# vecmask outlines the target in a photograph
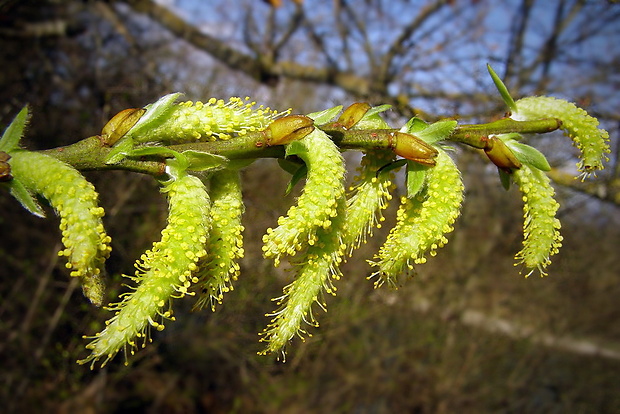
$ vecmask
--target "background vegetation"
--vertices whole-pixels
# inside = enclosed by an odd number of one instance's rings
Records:
[[[617,248],[620,239],[618,137],[619,125],[620,5],[601,0],[337,1],[111,1],[1,0],[0,5],[0,123],[3,128],[26,102],[34,114],[25,143],[32,150],[68,144],[97,132],[120,109],[143,106],[166,93],[183,90],[189,100],[248,95],[264,104],[303,113],[361,100],[393,104],[392,119],[399,123],[415,112],[425,117],[456,116],[463,122],[501,116],[504,110],[484,67],[488,61],[501,73],[515,97],[543,93],[574,100],[603,121],[611,136],[613,152],[608,168],[591,184],[565,179],[574,170],[574,151],[562,135],[546,136],[533,143],[549,156],[560,202],[564,246],[545,278],[522,279],[512,262],[521,242],[521,206],[517,191],[502,191],[494,169],[475,152],[462,149],[457,154],[467,185],[465,209],[449,244],[398,291],[373,290],[366,261],[386,237],[382,230],[346,264],[337,297],[329,299],[329,313],[318,315],[321,325],[309,340],[291,345],[285,364],[259,355],[258,333],[290,275],[261,258],[260,236],[295,199],[282,196],[288,177],[271,161],[258,161],[244,171],[246,249],[241,278],[217,312],[190,313],[191,299],[174,304],[178,317],[125,367],[121,356],[101,370],[90,371],[74,362],[85,355],[83,335],[98,332],[110,312],[89,305],[56,256],[61,243],[56,219],[41,220],[31,216],[6,194],[0,196],[0,401],[8,412],[110,413],[135,412],[215,412],[297,413],[301,412],[412,413],[486,412],[541,413],[620,413],[620,290]],[[114,249],[107,266],[111,277],[110,299],[122,289],[120,273],[132,272],[133,260],[157,238],[165,220],[165,205],[152,178],[121,172],[89,172],[87,177],[98,187]]]

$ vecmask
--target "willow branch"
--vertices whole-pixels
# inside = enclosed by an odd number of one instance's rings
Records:
[[[44,153],[67,163],[80,170],[126,170],[160,177],[165,174],[165,162],[162,158],[126,158],[117,164],[105,164],[112,149],[103,142],[99,136],[91,136],[71,145],[42,151]],[[227,140],[170,145],[169,148],[179,152],[190,150],[204,152],[223,156],[231,160],[248,160],[260,158],[285,158],[284,146],[270,146],[263,132],[253,132],[233,139]],[[484,124],[460,125],[447,140],[478,148],[485,148],[488,136],[512,132],[523,133],[546,133],[559,128],[562,122],[554,118],[530,121],[517,121],[507,118]],[[330,124],[319,127],[343,150],[393,149],[395,145],[395,137],[396,129],[379,129],[349,130]]]

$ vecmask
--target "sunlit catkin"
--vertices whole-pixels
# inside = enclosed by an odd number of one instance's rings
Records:
[[[207,241],[210,218],[209,214],[210,202],[205,186],[199,179],[191,175],[183,174],[175,180],[166,183],[161,191],[167,194],[169,206],[168,224],[162,232],[161,240],[154,243],[151,249],[144,254],[136,264],[137,269],[134,276],[130,277],[137,285],[132,291],[124,294],[122,301],[108,308],[116,312],[103,331],[95,335],[93,341],[86,346],[93,353],[79,363],[95,362],[103,358],[103,366],[122,349],[130,348],[132,353],[140,341],[144,347],[149,339],[147,329],[151,326],[158,330],[163,330],[163,319],[173,319],[170,301],[172,297],[182,297],[189,293],[190,285],[198,281],[195,276],[198,261],[206,255],[205,246]]]
[[[561,129],[572,139],[574,144],[580,151],[580,160],[577,165],[581,173],[585,176],[590,173],[603,169],[603,162],[608,159],[606,154],[610,153],[609,140],[609,135],[607,131],[598,127],[599,123],[597,119],[588,115],[586,111],[570,102],[552,97],[541,96],[539,97],[527,97],[516,101],[517,110],[510,116],[516,120],[532,120],[553,117],[562,121]]]
[[[304,247],[314,245],[317,240],[317,231],[330,229],[333,220],[338,213],[337,208],[338,200],[344,196],[344,162],[337,146],[323,131],[316,129],[302,139],[291,144],[296,146],[295,154],[305,162],[308,169],[306,184],[303,191],[296,204],[289,209],[286,216],[278,218],[278,225],[275,229],[269,228],[263,238],[263,252],[265,257],[274,259],[277,266],[282,255],[294,255]]]
[[[237,170],[223,170],[214,173],[210,180],[210,194],[212,202],[211,213],[211,219],[212,225],[207,245],[207,255],[204,259],[205,263],[200,266],[198,288],[200,295],[195,307],[201,309],[208,305],[215,311],[215,305],[222,302],[223,294],[233,290],[233,282],[238,278],[240,270],[238,262],[244,255],[241,218],[244,211],[239,173]]]
[[[515,257],[518,261],[517,265],[523,265],[527,271],[526,277],[532,274],[537,268],[542,276],[546,275],[545,268],[551,263],[550,256],[558,253],[562,240],[559,230],[561,226],[560,221],[555,217],[560,205],[554,198],[554,190],[547,175],[542,171],[524,164],[520,169],[516,170],[512,175],[522,194],[524,205],[524,233],[523,248]]]
[[[343,236],[343,242],[347,247],[347,251],[349,255],[370,237],[374,228],[379,228],[384,220],[382,210],[386,209],[391,198],[390,189],[393,185],[391,180],[394,174],[388,173],[379,173],[380,169],[391,162],[394,158],[392,153],[387,151],[370,151],[363,156],[358,171],[358,175],[354,178],[353,185],[349,188],[350,195],[347,201],[346,216],[346,224]]]
[[[277,117],[288,114],[288,111],[281,113],[264,106],[255,107],[256,103],[246,99],[232,97],[228,101],[212,98],[204,103],[199,101],[195,102],[188,101],[173,105],[161,118],[156,120],[149,129],[139,129],[140,133],[133,137],[135,142],[162,142],[167,143],[176,142],[225,140],[252,132],[264,129]]]
[[[372,276],[377,278],[374,286],[378,287],[387,282],[391,285],[396,285],[396,279],[399,274],[408,269],[413,269],[413,264],[425,263],[427,253],[434,257],[436,249],[444,246],[448,241],[445,234],[453,231],[453,225],[460,213],[464,189],[460,173],[456,165],[444,150],[439,149],[435,167],[429,169],[426,175],[426,180],[423,189],[411,199],[402,196],[400,206],[397,213],[397,224],[390,232],[386,241],[370,264],[379,268]]]
[[[342,241],[341,234],[344,224],[344,213],[345,205],[344,196],[337,200],[336,208],[337,212],[329,229],[318,229],[316,242],[308,248],[294,266],[296,277],[294,281],[284,288],[284,296],[274,299],[280,307],[276,312],[266,315],[274,317],[263,333],[262,341],[268,342],[267,348],[261,354],[281,351],[284,356],[284,349],[287,343],[296,335],[303,340],[306,335],[311,336],[302,326],[303,322],[318,328],[318,324],[312,312],[312,307],[316,302],[322,310],[326,310],[326,304],[323,298],[324,293],[335,294],[336,289],[332,281],[339,279],[341,275],[339,267],[345,252],[345,246]]]
[[[94,304],[101,306],[104,294],[104,282],[103,277],[105,260],[110,255],[110,237],[106,234],[102,221],[104,210],[98,206],[98,196],[93,186],[74,168],[54,158],[43,154],[21,150],[16,150],[9,161],[14,178],[19,181],[30,191],[47,199],[60,218],[60,227],[64,248],[58,255],[68,258],[66,266],[71,272],[71,276],[80,278],[85,296]]]

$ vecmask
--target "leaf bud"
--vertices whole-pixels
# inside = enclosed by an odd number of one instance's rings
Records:
[[[108,121],[102,130],[101,135],[104,141],[107,145],[112,146],[130,130],[139,120],[144,114],[146,110],[142,108],[129,108],[131,109],[126,109],[118,113]]]
[[[354,103],[345,109],[336,122],[338,124],[346,129],[349,129],[359,122],[364,116],[372,107],[367,103],[358,102]]]
[[[436,159],[438,153],[435,148],[413,135],[401,132],[394,132],[393,137],[395,143],[393,149],[396,154],[402,157],[419,163],[424,165],[433,166],[436,164],[435,157]]]
[[[314,121],[309,117],[302,115],[289,115],[277,119],[270,124],[266,129],[262,131],[266,139],[267,146],[284,145],[303,138],[314,130]]]

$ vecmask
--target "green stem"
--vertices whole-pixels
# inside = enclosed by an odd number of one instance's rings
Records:
[[[102,142],[99,136],[92,136],[71,145],[46,150],[42,152],[65,162],[80,170],[102,170],[119,169],[147,174],[157,177],[165,174],[165,165],[164,161],[132,158],[127,158],[116,164],[104,164],[111,149]],[[284,146],[269,146],[263,132],[255,132],[229,140],[172,145],[168,147],[179,152],[191,150],[221,155],[233,160],[264,158],[284,158]],[[516,121],[509,118],[505,118],[490,123],[465,125],[458,126],[447,140],[482,149],[487,145],[489,135],[508,133],[545,133],[558,129],[562,122],[555,118],[527,121]],[[394,135],[397,129],[383,129],[349,130],[331,125],[320,126],[342,150],[353,149],[391,149],[395,146]]]

